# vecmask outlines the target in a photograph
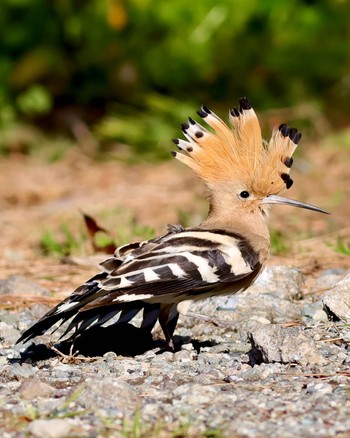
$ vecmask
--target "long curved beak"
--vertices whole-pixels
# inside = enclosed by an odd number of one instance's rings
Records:
[[[317,207],[310,204],[304,203],[296,200],[290,199],[275,195],[269,195],[262,199],[262,204],[277,204],[290,205],[295,207],[302,208],[322,213],[326,214],[330,214],[330,213],[322,209]]]

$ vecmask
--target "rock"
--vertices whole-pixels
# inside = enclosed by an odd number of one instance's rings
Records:
[[[253,364],[258,363],[267,362],[296,363],[302,365],[310,365],[314,364],[321,365],[326,363],[324,358],[317,349],[312,339],[309,338],[300,327],[282,327],[274,325],[267,326],[263,325],[254,327],[248,334],[250,340],[252,345],[252,349],[250,353],[250,359]]]
[[[67,437],[71,429],[70,423],[68,419],[39,419],[31,422],[28,426],[28,431],[36,437],[41,438],[56,438]]]
[[[286,300],[280,298],[276,295],[267,293],[255,294],[249,294],[243,293],[227,297],[209,298],[205,300],[193,303],[191,306],[191,311],[205,315],[218,317],[218,319],[232,320],[236,324],[240,322],[254,321],[264,324],[289,322],[292,320],[300,320],[300,314],[299,306]],[[216,308],[225,312],[218,312],[214,314],[212,310]]]
[[[322,272],[317,279],[314,284],[312,288],[315,292],[319,291],[320,290],[328,290],[332,288],[336,285],[336,283],[343,279],[347,274],[348,273],[346,270],[340,269],[329,269],[327,270]]]
[[[261,294],[246,294],[237,295],[236,308],[237,312],[246,320],[249,319],[259,322],[259,318],[263,324],[272,323],[279,323],[288,322],[300,319],[300,311],[298,306],[274,294],[263,293]]]
[[[2,348],[13,345],[16,341],[18,338],[20,334],[20,332],[11,325],[8,324],[2,321],[0,321],[0,345]]]
[[[21,385],[19,389],[19,394],[22,399],[31,400],[37,397],[52,397],[54,390],[50,385],[35,378],[29,378],[24,380]]]
[[[249,294],[254,293],[269,293],[274,294],[280,298],[286,300],[298,300],[302,298],[302,293],[303,277],[301,272],[299,269],[285,266],[272,266],[270,267],[266,267],[262,273],[257,279],[255,283],[245,292]]]
[[[303,279],[301,273],[298,269],[281,266],[273,266],[265,269],[254,284],[246,291],[239,294],[210,298],[200,301],[191,304],[191,311],[201,314],[216,317],[220,319],[232,320],[235,324],[242,322],[253,321],[264,324],[290,322],[292,320],[298,320],[301,318],[299,305],[290,301],[302,298],[301,288]],[[221,311],[214,314],[213,309]]]
[[[334,287],[324,295],[323,299],[323,303],[326,311],[328,315],[334,319],[338,319],[346,321],[350,320],[350,273],[347,276],[337,283],[336,283]]]
[[[0,280],[0,295],[44,295],[49,296],[50,292],[46,289],[20,275],[12,275],[7,278]]]

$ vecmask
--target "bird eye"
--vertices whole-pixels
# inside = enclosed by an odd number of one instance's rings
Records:
[[[248,191],[241,191],[239,195],[240,197],[245,199],[249,197],[250,195]]]

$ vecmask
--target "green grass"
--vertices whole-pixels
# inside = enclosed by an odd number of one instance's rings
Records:
[[[291,249],[291,238],[290,236],[286,236],[280,231],[273,228],[270,228],[271,249],[271,253],[274,255],[286,255]]]
[[[107,224],[104,228],[110,230],[111,234],[114,238],[114,242],[119,246],[132,242],[146,240],[153,238],[156,232],[155,228],[141,223],[131,212],[123,208],[117,208],[109,209],[99,213],[97,220],[99,222],[103,222]]]
[[[328,241],[327,246],[328,246],[334,250],[334,252],[345,255],[350,256],[350,240],[345,240],[344,238],[340,237],[338,237],[335,243],[329,243]]]
[[[155,228],[146,225],[139,222],[134,215],[124,209],[113,209],[100,213],[98,217],[94,217],[98,223],[103,222],[107,222],[108,226],[103,228],[108,232],[98,231],[90,241],[99,252],[103,251],[112,252],[107,248],[112,244],[116,247],[132,242],[147,240],[155,237]],[[80,227],[76,231],[70,224],[62,223],[57,230],[47,229],[43,231],[39,241],[39,246],[42,253],[47,256],[51,256],[62,257],[70,255],[85,254],[89,240],[88,233],[82,219]],[[109,229],[114,231],[109,233]]]
[[[42,235],[40,239],[39,245],[44,255],[65,256],[79,252],[87,238],[83,232],[75,233],[71,230],[67,224],[63,223],[60,228],[57,232],[50,230],[45,230]]]
[[[99,419],[104,426],[99,430],[99,436],[104,437],[109,437],[113,431],[117,432],[123,438],[177,438],[222,438],[226,437],[225,433],[219,429],[208,429],[202,433],[195,431],[190,421],[183,421],[177,424],[169,424],[162,421],[161,420],[151,424],[142,420],[142,415],[140,409],[137,409],[133,417],[131,418],[124,418],[121,423],[116,423],[116,419],[112,417],[99,417]]]

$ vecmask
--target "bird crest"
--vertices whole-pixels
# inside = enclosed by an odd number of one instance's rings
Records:
[[[301,134],[296,128],[290,128],[284,123],[274,130],[269,143],[262,139],[260,124],[255,112],[246,98],[241,98],[240,103],[240,109],[234,108],[230,110],[229,117],[232,128],[228,127],[221,119],[210,110],[203,105],[197,113],[205,120],[214,132],[209,131],[189,117],[188,123],[182,123],[182,129],[187,141],[175,138],[173,141],[181,151],[172,153],[176,158],[188,166],[213,190],[217,190],[219,185],[231,182],[239,183],[253,190],[255,194],[263,196],[270,194],[277,194],[285,188],[289,189],[294,184],[289,174],[293,161],[292,156],[301,138]]]

